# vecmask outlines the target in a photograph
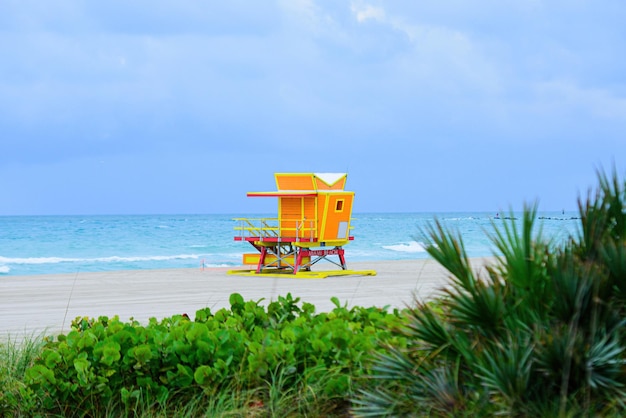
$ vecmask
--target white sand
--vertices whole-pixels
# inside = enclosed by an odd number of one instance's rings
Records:
[[[334,306],[330,300],[333,295],[349,306],[386,306],[402,308],[413,302],[415,297],[424,300],[436,296],[439,290],[449,283],[448,274],[434,260],[362,262],[349,264],[349,268],[356,270],[377,270],[377,276],[340,276],[321,279],[304,279],[265,277],[246,277],[226,274],[228,269],[186,269],[118,271],[113,272],[0,277],[0,341],[9,338],[16,339],[41,333],[50,334],[69,331],[72,320],[79,316],[97,317],[103,315],[111,317],[117,315],[124,321],[134,318],[144,323],[151,317],[162,318],[187,312],[192,319],[197,310],[208,307],[214,312],[223,307],[229,307],[229,296],[235,292],[241,293],[245,300],[274,300],[289,293],[315,305],[318,312],[333,310]],[[486,259],[475,259],[475,266],[481,266]]]

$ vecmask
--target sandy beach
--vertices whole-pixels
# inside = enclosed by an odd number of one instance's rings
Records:
[[[376,276],[333,276],[322,279],[303,279],[230,275],[227,268],[148,270],[117,271],[111,272],[0,277],[0,292],[2,299],[0,306],[0,339],[20,339],[24,336],[68,332],[73,319],[79,316],[97,317],[103,315],[111,317],[117,314],[122,320],[135,319],[143,323],[152,317],[161,318],[177,314],[188,313],[192,318],[197,310],[208,307],[213,311],[229,306],[229,295],[237,291],[247,300],[263,299],[267,302],[289,293],[315,305],[318,312],[333,310],[334,306],[330,300],[333,295],[349,306],[386,306],[402,308],[413,302],[415,298],[423,300],[436,296],[441,289],[449,283],[447,272],[432,259],[404,261],[385,261],[350,263],[349,268],[356,270],[376,270]],[[473,259],[473,264],[479,268],[487,259]]]

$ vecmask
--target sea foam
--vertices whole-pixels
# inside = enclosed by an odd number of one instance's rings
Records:
[[[188,259],[198,259],[201,257],[196,254],[180,254],[176,255],[152,256],[136,256],[124,257],[118,256],[87,258],[74,258],[52,257],[40,257],[18,258],[0,257],[0,263],[7,264],[47,264],[70,263],[77,263],[88,262],[86,263],[103,262],[105,263],[110,262],[129,262],[152,261],[160,261]],[[0,272],[2,272],[3,267],[9,270],[8,266],[0,266]]]
[[[425,252],[425,248],[422,244],[415,241],[412,241],[408,243],[399,243],[401,244],[383,246],[385,249],[393,251],[402,252],[412,253]]]

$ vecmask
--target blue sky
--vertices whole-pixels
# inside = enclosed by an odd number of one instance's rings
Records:
[[[251,213],[275,211],[275,200],[245,198],[246,191],[274,190],[273,172],[348,172],[347,189],[356,191],[355,212],[431,212],[508,210],[538,199],[540,210],[575,210],[577,197],[595,185],[597,168],[626,170],[626,3],[621,0],[417,1],[326,1],[304,0],[260,1],[72,1],[4,0],[0,6],[0,215],[47,214]]]

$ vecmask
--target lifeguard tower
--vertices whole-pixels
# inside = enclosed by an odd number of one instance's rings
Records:
[[[231,274],[291,274],[301,277],[320,278],[336,275],[358,274],[363,275],[375,275],[374,271],[355,271],[347,269],[343,246],[354,239],[350,234],[354,192],[344,190],[347,174],[343,173],[275,173],[276,191],[267,192],[248,192],[247,197],[276,197],[278,201],[278,218],[235,218],[239,225],[234,228],[238,233],[234,240],[249,242],[257,251],[243,255],[243,265],[257,265],[255,270],[231,270]],[[329,261],[341,269],[312,272],[310,267],[322,260]]]

